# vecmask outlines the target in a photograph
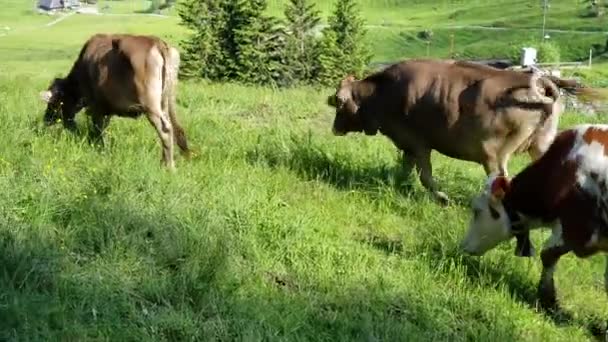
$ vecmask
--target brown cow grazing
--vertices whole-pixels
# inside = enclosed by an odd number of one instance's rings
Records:
[[[174,169],[173,143],[174,138],[184,154],[190,154],[185,134],[176,117],[175,104],[177,77],[180,61],[179,52],[158,37],[123,34],[96,34],[89,38],[83,46],[77,59],[67,77],[54,79],[49,88],[41,93],[41,97],[47,104],[44,120],[47,125],[51,125],[61,118],[65,128],[75,129],[75,116],[83,107],[91,117],[93,125],[90,135],[103,144],[103,132],[109,123],[112,115],[135,118],[144,113],[157,132],[162,146],[162,162],[170,169]]]
[[[507,241],[513,237],[544,225],[552,226],[552,235],[547,241],[541,253],[543,268],[538,288],[538,294],[541,306],[548,309],[557,309],[556,293],[553,276],[559,258],[570,251],[580,258],[585,258],[600,252],[608,252],[608,125],[592,125],[586,124],[572,127],[559,133],[550,147],[543,156],[529,165],[510,181],[504,176],[494,174],[490,176],[483,192],[472,201],[473,214],[468,231],[460,244],[462,249],[469,254],[482,255],[502,242]],[[608,295],[608,253],[606,260],[605,285]]]
[[[559,90],[554,83],[538,75],[499,69],[477,63],[448,60],[411,60],[398,63],[358,81],[351,76],[342,80],[335,95],[328,97],[328,103],[336,108],[336,116],[333,125],[333,132],[337,135],[344,135],[350,132],[364,132],[369,135],[374,135],[379,131],[390,138],[404,153],[406,168],[416,167],[421,183],[442,202],[447,202],[449,197],[439,190],[432,176],[430,158],[432,149],[449,157],[480,163],[488,174],[498,171],[506,175],[508,162],[512,154],[527,151],[535,160],[545,151],[557,132],[558,116],[562,109],[559,99]]]

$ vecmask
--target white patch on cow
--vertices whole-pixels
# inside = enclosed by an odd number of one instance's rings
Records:
[[[51,91],[47,90],[43,91],[41,91],[39,95],[40,95],[41,100],[47,103],[51,100],[53,95]]]
[[[574,152],[572,158],[578,161],[577,181],[582,188],[599,198],[603,196],[598,182],[606,181],[608,174],[608,159],[604,153],[604,146],[598,142],[594,141],[589,144],[582,142]],[[592,172],[598,175],[598,179],[594,180],[589,176]]]
[[[578,165],[577,180],[579,185],[595,194],[600,195],[598,185],[596,181],[591,182],[588,180],[590,173],[595,173],[599,176],[598,181],[605,180],[608,176],[608,158],[604,153],[604,146],[598,142],[594,141],[589,144],[585,142],[583,137],[586,131],[592,127],[603,130],[608,131],[608,125],[592,125],[587,124],[574,127],[577,132],[576,140],[567,158],[567,159],[576,161]]]
[[[505,210],[501,203],[491,203],[490,193],[488,189],[472,201],[472,207],[473,215],[470,221],[468,230],[464,238],[461,243],[461,248],[467,253],[474,255],[482,255],[502,242],[506,241],[512,237],[509,220]],[[493,216],[490,207],[496,212]]]

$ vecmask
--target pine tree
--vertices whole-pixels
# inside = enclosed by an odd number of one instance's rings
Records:
[[[291,0],[285,10],[285,15],[287,22],[287,31],[285,52],[288,72],[292,82],[308,82],[314,79],[318,71],[318,51],[317,40],[314,35],[314,31],[320,22],[320,11],[315,9],[315,5],[308,0]]]
[[[338,80],[344,77],[346,73],[341,63],[345,58],[344,54],[337,44],[337,36],[333,30],[325,30],[324,35],[319,45],[318,66],[318,70],[316,75],[316,79],[321,85],[334,86]]]
[[[278,20],[264,14],[266,7],[266,0],[186,0],[180,11],[183,25],[195,31],[186,41],[182,42],[182,75],[223,81],[232,80],[249,83],[282,85],[286,84],[285,36],[278,24]]]
[[[366,32],[364,25],[364,21],[361,17],[357,7],[356,0],[338,0],[334,11],[332,15],[329,19],[329,26],[324,31],[324,35],[320,59],[326,61],[320,63],[321,67],[319,81],[325,84],[335,83],[337,79],[329,80],[328,77],[335,77],[331,75],[341,74],[341,78],[347,74],[354,74],[359,77],[362,76],[371,59],[371,52],[364,43]],[[333,71],[327,68],[335,68]],[[339,57],[339,61],[334,59]]]
[[[181,60],[180,75],[184,77],[200,77],[214,80],[223,78],[225,71],[224,63],[225,57],[222,50],[220,38],[225,14],[224,16],[223,0],[193,0],[182,3],[182,6],[177,9],[183,25],[193,31],[189,37],[181,42],[182,51],[181,56]]]
[[[285,66],[282,52],[284,48],[284,35],[281,30],[277,19],[263,14],[267,7],[266,0],[234,0],[234,5],[231,23],[236,24],[231,28],[234,33],[236,78],[242,82],[260,84],[279,84],[284,82]]]

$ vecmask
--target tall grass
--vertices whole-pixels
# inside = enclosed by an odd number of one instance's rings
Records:
[[[34,31],[0,37],[0,201],[0,340],[54,340],[169,341],[192,340],[250,340],[531,341],[587,341],[608,315],[608,303],[603,288],[604,259],[600,256],[579,260],[569,254],[560,262],[556,276],[559,296],[568,315],[553,318],[535,309],[535,290],[540,270],[539,260],[513,257],[513,241],[481,258],[463,256],[456,250],[469,218],[468,203],[485,181],[481,166],[433,154],[434,176],[456,203],[446,208],[434,204],[417,179],[402,174],[397,150],[385,137],[356,135],[335,138],[330,131],[333,112],[323,102],[332,89],[301,88],[282,90],[200,82],[180,82],[177,113],[198,156],[189,162],[178,157],[176,174],[165,172],[160,165],[160,147],[155,133],[146,120],[113,119],[107,131],[105,149],[87,144],[85,115],[78,116],[79,133],[71,134],[56,126],[44,129],[39,120],[45,108],[37,96],[54,75],[67,72],[85,35],[101,30],[123,30],[179,36],[173,22],[158,18],[114,19],[102,17],[93,23],[87,18],[68,18],[42,35]],[[569,114],[562,119],[562,128],[581,122],[596,122],[602,119]],[[529,161],[521,155],[512,161],[509,169],[514,174]],[[549,233],[533,232],[534,245],[540,246]]]

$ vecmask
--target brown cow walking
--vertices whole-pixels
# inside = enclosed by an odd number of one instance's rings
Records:
[[[563,109],[559,88],[572,85],[566,82],[553,82],[560,79],[553,77],[542,77],[538,74],[499,69],[476,63],[451,60],[411,60],[394,64],[361,80],[349,76],[342,80],[335,94],[328,97],[328,103],[337,109],[332,131],[337,135],[344,135],[350,132],[364,132],[369,135],[375,135],[378,131],[390,138],[404,153],[406,162],[411,162],[419,172],[421,183],[444,203],[449,197],[439,190],[433,178],[430,160],[431,151],[435,150],[447,156],[481,164],[487,174],[498,171],[507,176],[508,162],[513,153],[528,152],[535,160],[546,150],[556,134],[560,114]]]
[[[487,174],[496,171],[506,174],[509,157],[516,152],[527,151],[535,158],[542,154],[556,133],[559,113],[562,109],[558,102],[559,90],[554,83],[545,78],[525,73],[498,69],[480,64],[447,60],[411,60],[398,63],[358,81],[351,76],[342,80],[335,95],[329,97],[329,104],[336,107],[336,115],[333,126],[334,133],[341,136],[349,132],[364,132],[369,135],[374,135],[379,131],[393,141],[404,152],[407,169],[416,166],[422,184],[442,202],[448,202],[448,196],[439,190],[433,178],[430,160],[431,151],[435,150],[447,156],[481,164]]]
[[[173,144],[175,140],[182,151],[188,156],[189,150],[184,130],[177,121],[175,98],[180,57],[179,52],[158,37],[123,34],[96,34],[89,38],[83,46],[77,59],[67,77],[54,79],[49,88],[41,93],[42,98],[47,104],[44,120],[47,125],[53,125],[58,119],[62,119],[64,127],[71,130],[75,128],[74,116],[84,107],[91,117],[93,125],[90,136],[103,144],[103,132],[109,123],[112,115],[135,118],[145,113],[149,121],[157,131],[162,148],[162,163],[170,169],[174,170]]]

